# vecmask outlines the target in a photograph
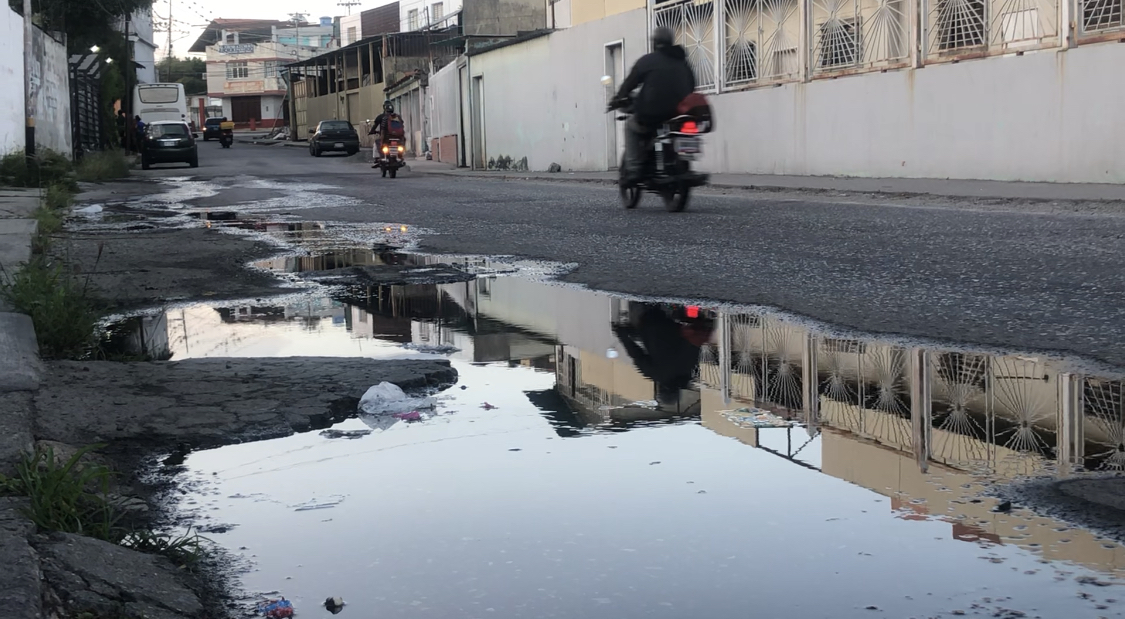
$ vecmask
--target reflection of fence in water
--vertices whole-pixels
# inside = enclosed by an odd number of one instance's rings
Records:
[[[1091,378],[1085,378],[1082,385],[1084,417],[1083,421],[1087,427],[1085,434],[1090,436],[1091,447],[1086,458],[1086,466],[1092,469],[1125,471],[1125,382]]]

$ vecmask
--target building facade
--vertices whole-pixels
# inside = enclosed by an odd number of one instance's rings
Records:
[[[607,92],[599,77],[608,74],[618,84],[634,61],[649,50],[648,33],[658,24],[672,28],[688,53],[701,91],[708,95],[715,110],[717,131],[705,137],[701,170],[718,173],[1125,183],[1125,129],[1117,112],[1125,84],[1107,77],[1125,65],[1125,47],[1112,44],[1125,37],[1122,0],[1037,0],[1019,5],[993,0],[965,5],[959,0],[770,0],[562,0],[548,4],[547,33],[518,42],[502,41],[472,45],[457,71],[433,77],[429,94],[435,110],[456,101],[461,113],[443,112],[432,138],[458,137],[461,164],[483,169],[523,163],[533,170],[546,170],[554,162],[566,170],[608,170],[618,166],[622,144],[620,127],[603,112]]]
[[[138,83],[155,83],[158,79],[156,68],[156,57],[157,45],[155,41],[154,26],[151,6],[136,10],[131,16],[129,26],[129,38],[132,48],[136,71],[136,78]],[[119,26],[123,30],[124,22]]]
[[[317,47],[290,45],[272,41],[241,43],[239,33],[230,33],[223,39],[230,42],[216,44],[207,48],[207,72],[208,98],[221,100],[222,115],[239,125],[252,128],[263,127],[269,128],[286,124],[285,101],[287,86],[281,68],[288,64],[310,58],[318,52]]]
[[[462,0],[399,0],[399,13],[400,31],[407,32],[445,26],[450,22],[451,18],[462,10]]]

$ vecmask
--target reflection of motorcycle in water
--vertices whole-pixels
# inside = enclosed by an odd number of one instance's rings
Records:
[[[677,405],[682,390],[690,386],[699,363],[701,347],[710,340],[715,327],[715,321],[695,307],[640,303],[630,305],[628,323],[613,324],[613,330],[640,372],[655,383],[658,403],[664,406]]]

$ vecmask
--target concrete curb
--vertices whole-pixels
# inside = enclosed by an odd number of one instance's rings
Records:
[[[43,371],[34,326],[29,315],[13,313],[0,313],[0,358],[0,393],[16,391],[32,391],[39,388]]]
[[[717,180],[713,176],[706,188],[757,191],[776,193],[796,192],[825,195],[876,195],[890,197],[912,198],[917,197],[942,198],[954,200],[983,200],[1005,202],[1045,203],[1072,202],[1107,203],[1116,204],[1124,200],[1111,197],[1099,197],[1059,196],[1041,197],[1021,195],[1003,195],[983,193],[897,188],[893,189],[799,186],[787,184],[752,183]],[[564,172],[554,173],[529,173],[464,171],[459,169],[427,168],[418,170],[420,173],[465,178],[519,181],[572,182],[605,185],[617,185],[615,178],[599,178]]]

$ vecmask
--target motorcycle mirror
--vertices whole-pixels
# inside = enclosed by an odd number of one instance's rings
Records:
[[[610,86],[613,82],[613,78],[608,75],[606,75],[601,78],[601,83],[606,86]]]

